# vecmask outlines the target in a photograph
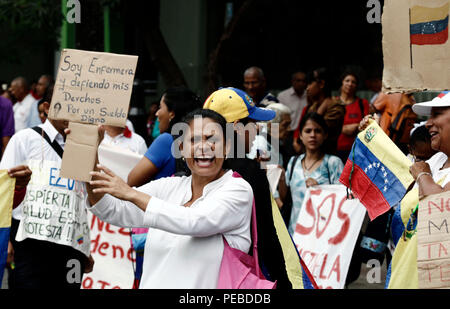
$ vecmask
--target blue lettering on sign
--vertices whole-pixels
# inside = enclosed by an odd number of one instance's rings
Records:
[[[73,190],[75,184],[75,180],[67,179],[59,177],[59,173],[57,168],[50,168],[50,174],[49,181],[49,185],[52,186],[63,188],[67,188],[69,190]],[[56,176],[55,170],[56,171],[58,176]],[[66,183],[63,182],[66,181]]]

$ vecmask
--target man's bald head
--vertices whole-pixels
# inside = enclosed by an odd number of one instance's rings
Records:
[[[14,97],[15,97],[17,101],[21,101],[26,97],[29,92],[30,89],[28,81],[23,77],[19,76],[19,77],[14,78],[11,83],[9,90]]]
[[[253,66],[245,70],[244,75],[244,83],[243,85],[247,93],[255,102],[259,102],[264,96],[266,89],[266,82],[263,70],[259,67]]]

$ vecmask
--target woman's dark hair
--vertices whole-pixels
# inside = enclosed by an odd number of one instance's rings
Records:
[[[191,112],[190,112],[183,118],[183,122],[184,122],[188,124],[196,117],[209,118],[211,119],[218,124],[219,124],[222,129],[222,131],[225,138],[226,132],[226,127],[227,123],[225,118],[220,114],[212,110],[208,109],[197,109]]]
[[[330,74],[326,68],[322,67],[309,72],[306,76],[306,80],[307,84],[309,84],[315,81],[319,82],[322,81],[324,82],[324,86],[323,90],[322,90],[326,97],[330,97],[332,92],[331,85],[331,79]]]
[[[170,133],[173,125],[179,122],[190,112],[196,109],[201,107],[201,103],[199,97],[193,92],[189,89],[183,86],[179,86],[181,87],[176,87],[167,89],[163,96],[165,105],[166,104],[169,111],[173,111],[175,115],[173,119],[170,121],[168,129],[169,130],[165,131]]]
[[[350,75],[354,77],[356,79],[356,83],[358,86],[359,82],[359,76],[353,71],[348,69],[344,71],[340,76],[339,82],[340,80],[341,84],[342,82],[346,77]]]
[[[423,125],[416,128],[411,135],[409,141],[409,145],[413,150],[417,142],[423,142],[429,144],[431,143],[431,136],[428,130],[425,126],[426,125]]]
[[[317,113],[314,112],[306,114],[303,118],[302,116],[302,118],[299,125],[300,135],[302,131],[308,120],[311,120],[315,122],[323,129],[325,133],[328,133],[328,125],[327,125],[325,120],[322,115],[321,115]]]

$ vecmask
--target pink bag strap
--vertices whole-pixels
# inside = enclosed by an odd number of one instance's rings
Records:
[[[252,256],[255,262],[257,274],[258,276],[262,276],[260,271],[258,255],[257,242],[258,239],[257,234],[257,226],[256,213],[255,200],[253,197],[252,207],[251,228],[251,232],[253,248],[253,256]],[[235,172],[234,171],[232,176],[238,178],[242,178],[242,177],[239,173]]]

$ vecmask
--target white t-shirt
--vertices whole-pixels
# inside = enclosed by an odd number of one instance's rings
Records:
[[[105,131],[104,139],[103,139],[102,143],[117,146],[131,151],[139,154],[144,155],[147,150],[147,146],[145,140],[141,136],[136,133],[132,132],[130,137],[125,137],[123,133],[116,136],[112,137]]]
[[[115,225],[125,227],[149,227],[145,248],[142,279],[139,287],[144,289],[151,288],[175,289],[184,288],[216,288],[224,248],[222,234],[226,239],[229,245],[244,252],[248,252],[251,243],[250,228],[253,194],[251,187],[244,179],[235,177],[232,171],[228,171],[220,178],[206,185],[203,190],[203,196],[197,200],[189,207],[182,206],[192,198],[191,177],[166,177],[151,182],[136,189],[151,196],[145,212],[130,202],[125,202],[106,194],[99,202],[90,209],[100,219]]]
[[[28,127],[28,120],[30,116],[32,107],[37,107],[33,104],[37,101],[31,94],[29,94],[20,102],[16,102],[13,106],[14,117],[15,125],[15,132],[17,132]]]
[[[291,121],[290,130],[296,130],[299,124],[301,115],[305,106],[307,105],[306,90],[301,97],[298,96],[293,87],[289,88],[280,92],[277,97],[280,102],[281,103],[287,106],[291,109]]]

